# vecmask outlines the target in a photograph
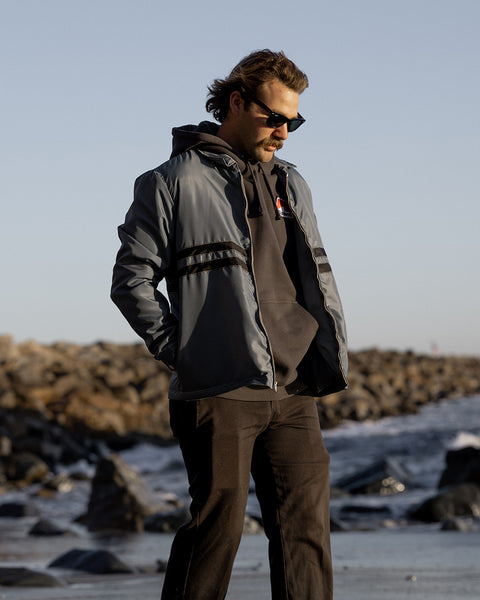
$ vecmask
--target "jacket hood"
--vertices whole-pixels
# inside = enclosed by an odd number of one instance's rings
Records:
[[[188,125],[177,127],[172,129],[172,149],[171,158],[195,147],[202,146],[202,148],[217,152],[230,153],[234,153],[232,147],[218,136],[219,125],[208,121],[204,121],[197,125]]]
[[[218,136],[219,125],[215,123],[207,121],[203,121],[198,125],[187,125],[172,129],[172,149],[171,158],[193,148],[200,148],[208,152],[228,155],[235,160],[242,174],[250,171],[252,164],[261,164],[256,161],[252,161],[246,156],[234,148],[227,142]],[[273,159],[268,163],[271,170],[275,162]]]

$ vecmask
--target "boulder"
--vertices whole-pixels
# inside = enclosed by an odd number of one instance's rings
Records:
[[[113,530],[144,531],[144,519],[148,516],[170,507],[163,506],[139,474],[120,457],[116,454],[112,454],[99,460],[92,484],[86,519],[87,526],[90,531]]]
[[[133,573],[134,570],[118,559],[115,555],[108,551],[104,550],[93,550],[73,549],[56,558],[49,564],[49,568],[57,568],[77,570],[98,574]]]
[[[13,335],[3,334],[0,337],[0,364],[5,363],[14,359],[18,358],[18,350],[14,342]]]
[[[347,520],[353,516],[356,520],[359,516],[381,518],[389,518],[393,515],[390,507],[386,505],[378,506],[373,506],[358,504],[352,504],[350,505],[344,505],[340,510],[340,520],[345,519]]]
[[[40,458],[30,452],[22,452],[18,453],[13,453],[8,457],[2,459],[3,466],[3,470],[8,480],[24,485],[28,485],[36,482],[40,482],[47,478],[50,472],[48,465]]]
[[[480,515],[480,486],[472,483],[464,483],[446,490],[426,500],[421,504],[410,512],[410,516],[414,519],[425,522],[440,522],[457,517],[468,517]]]
[[[40,519],[33,525],[29,532],[30,536],[42,537],[53,536],[76,535],[70,530],[66,529],[47,519]]]
[[[190,518],[190,514],[187,508],[175,508],[167,511],[155,513],[146,517],[144,521],[144,525],[145,531],[160,533],[174,533],[178,530],[180,526],[187,522]]]
[[[358,472],[340,479],[334,486],[345,492],[352,494],[371,494],[390,495],[403,492],[406,488],[412,477],[409,471],[396,459],[392,457],[387,457]]]
[[[457,449],[449,450],[446,455],[446,467],[440,478],[438,486],[440,488],[447,486],[457,485],[463,483],[475,483],[480,486],[480,448],[470,446]]]
[[[27,504],[20,502],[6,502],[0,505],[0,517],[19,518],[30,516],[38,516],[39,512],[37,508],[31,504]]]
[[[264,532],[262,520],[249,515],[245,515],[244,520],[243,534],[248,535],[254,535],[263,534]]]
[[[63,584],[56,578],[49,574],[36,571],[27,568],[19,567],[0,567],[0,586],[19,587],[61,587]],[[3,594],[1,598],[5,597]]]
[[[26,452],[37,457],[51,467],[59,463],[66,464],[74,463],[82,459],[90,462],[96,460],[96,456],[99,452],[99,443],[83,435],[77,435],[63,428],[56,423],[48,420],[43,414],[29,410],[23,411],[19,409],[7,411],[0,407],[0,423],[4,424],[3,431],[0,428],[0,437],[3,432],[7,441],[3,445],[5,450],[0,453],[0,460],[4,461],[7,456]]]
[[[10,437],[5,433],[7,432],[3,433],[0,428],[0,457],[5,457],[11,455],[12,451],[12,441]]]
[[[72,477],[71,477],[65,473],[57,473],[56,475],[52,475],[44,484],[43,487],[45,490],[49,490],[61,493],[67,493],[73,490],[75,486],[75,484]]]
[[[444,531],[472,532],[479,530],[475,525],[473,519],[469,518],[454,518],[445,520],[441,525],[441,530]]]

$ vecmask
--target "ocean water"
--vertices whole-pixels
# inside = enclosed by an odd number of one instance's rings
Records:
[[[332,515],[346,524],[348,529],[391,527],[408,527],[412,525],[406,518],[409,509],[435,493],[439,479],[445,465],[445,454],[450,447],[480,442],[480,395],[473,397],[442,401],[425,406],[418,414],[387,418],[375,422],[349,423],[324,432],[324,439],[331,456],[331,482],[333,487],[346,476],[352,476],[386,458],[394,460],[411,475],[404,491],[393,495],[332,495],[331,505]],[[160,446],[142,443],[119,454],[139,472],[154,490],[175,494],[188,505],[188,483],[180,451],[176,445]],[[13,500],[23,500],[36,505],[44,517],[69,522],[86,511],[91,485],[86,481],[76,483],[72,490],[47,499],[37,495],[35,486],[0,496],[0,503]],[[261,515],[252,484],[247,511],[252,517]],[[78,464],[69,470],[83,470],[93,476],[93,466]]]
[[[447,400],[427,405],[417,414],[386,418],[373,422],[347,423],[336,429],[325,432],[325,442],[331,454],[331,481],[333,486],[347,476],[353,475],[386,458],[392,459],[408,472],[410,476],[403,492],[392,495],[359,495],[346,498],[331,498],[332,515],[345,515],[345,507],[360,507],[366,511],[357,513],[357,526],[362,524],[399,526],[412,524],[405,521],[408,511],[429,497],[437,493],[440,477],[446,465],[445,460],[446,453],[450,449],[471,445],[480,447],[480,394],[473,397]],[[348,522],[355,524],[355,512],[353,509],[347,517]]]
[[[324,440],[331,457],[331,482],[333,487],[346,476],[352,476],[386,458],[393,460],[410,474],[404,492],[386,496],[379,494],[338,496],[334,494],[331,501],[332,514],[346,524],[348,528],[395,527],[407,526],[406,518],[408,510],[436,492],[438,482],[445,465],[445,454],[450,447],[480,443],[480,396],[448,400],[427,405],[417,414],[386,418],[372,422],[352,422],[324,432]],[[188,504],[188,484],[180,452],[177,446],[159,448],[151,445],[142,444],[121,453],[126,461],[136,467],[153,488],[174,493]],[[247,509],[248,513],[254,516],[261,516],[252,483]]]

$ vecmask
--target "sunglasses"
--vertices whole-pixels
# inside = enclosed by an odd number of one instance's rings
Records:
[[[306,120],[298,113],[297,117],[289,119],[284,115],[273,111],[270,108],[249,92],[243,92],[243,95],[247,97],[247,99],[255,103],[269,113],[266,122],[267,127],[275,129],[287,124],[287,131],[292,132],[298,129]]]

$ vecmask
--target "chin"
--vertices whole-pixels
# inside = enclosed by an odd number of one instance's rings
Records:
[[[274,154],[275,150],[270,150],[262,149],[257,152],[257,154],[256,159],[260,161],[261,162],[269,162],[272,158]]]

